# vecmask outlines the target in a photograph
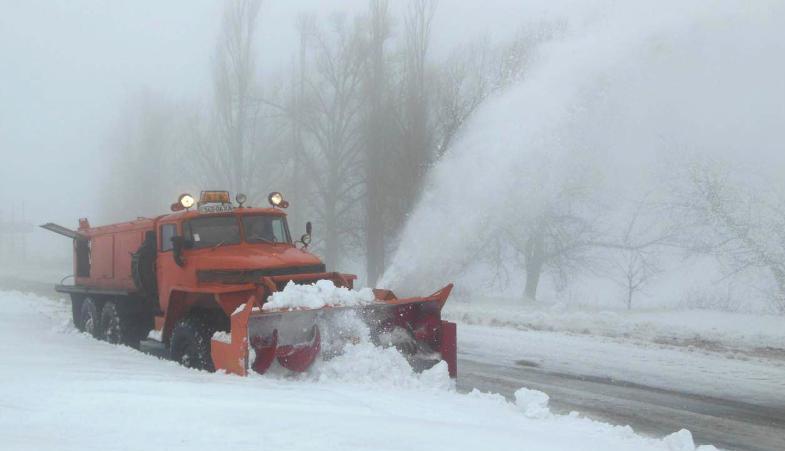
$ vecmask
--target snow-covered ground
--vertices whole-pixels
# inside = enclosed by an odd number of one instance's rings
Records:
[[[546,407],[547,398],[539,392],[520,390],[515,404],[500,396],[475,392],[467,395],[456,393],[443,365],[417,376],[396,353],[356,344],[344,356],[317,365],[310,373],[297,378],[282,374],[244,378],[194,371],[127,348],[110,345],[73,331],[67,303],[15,292],[0,292],[3,314],[0,318],[0,435],[5,450],[31,449],[89,450],[94,449],[278,449],[471,450],[482,449],[591,450],[694,450],[690,435],[685,430],[660,440],[638,436],[628,427],[611,426],[574,415],[553,415]]]
[[[37,259],[23,262],[16,261],[12,262],[5,261],[0,263],[0,280],[4,280],[16,282],[39,282],[53,285],[62,281],[65,283],[73,283],[73,278],[70,276],[73,272],[70,262],[52,262]]]
[[[655,343],[697,347],[730,353],[739,352],[754,352],[781,356],[785,360],[785,316],[748,314],[703,310],[594,310],[571,308],[562,304],[548,305],[522,304],[520,300],[500,299],[476,299],[471,302],[450,300],[446,305],[444,316],[464,324],[496,326],[521,330],[564,332],[572,334],[590,335]]]

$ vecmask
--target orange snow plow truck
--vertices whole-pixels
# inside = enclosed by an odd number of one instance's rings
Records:
[[[290,371],[305,372],[319,355],[335,348],[335,341],[360,341],[355,330],[343,326],[349,316],[377,346],[395,346],[416,369],[424,369],[445,360],[451,377],[457,376],[456,343],[456,324],[441,320],[441,311],[453,286],[449,285],[429,296],[399,299],[390,290],[376,289],[362,304],[343,305],[326,303],[319,307],[287,305],[276,308],[264,308],[270,298],[289,284],[305,285],[316,284],[353,289],[354,275],[327,271],[322,261],[308,250],[311,239],[311,223],[306,224],[306,233],[296,242],[291,237],[284,208],[289,204],[278,191],[269,195],[270,208],[247,208],[245,196],[238,193],[233,204],[227,191],[204,191],[198,200],[185,193],[172,205],[170,214],[93,228],[86,219],[80,219],[77,231],[51,223],[40,226],[73,239],[74,285],[56,285],[57,292],[70,294],[74,326],[102,340],[137,347],[153,330],[167,348],[170,358],[192,368],[245,375],[251,370],[264,374],[275,361]]]

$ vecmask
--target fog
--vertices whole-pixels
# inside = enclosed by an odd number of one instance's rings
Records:
[[[517,240],[531,239],[523,229],[563,207],[557,214],[580,216],[596,230],[609,236],[621,233],[628,223],[623,217],[637,211],[640,198],[658,199],[655,216],[647,224],[649,231],[673,220],[666,214],[677,210],[675,199],[666,200],[681,174],[697,161],[709,161],[732,169],[734,182],[781,198],[785,125],[785,62],[777,56],[784,50],[782,4],[761,2],[741,9],[737,2],[700,3],[660,2],[647,8],[637,4],[596,4],[601,8],[575,7],[561,36],[541,46],[524,80],[487,103],[467,125],[457,146],[432,171],[423,197],[404,230],[402,242],[386,275],[385,284],[420,290],[430,285],[433,279],[446,273],[463,281],[467,296],[480,296],[492,289],[501,266],[512,272],[509,290],[523,290],[521,272],[509,261]],[[768,303],[758,290],[762,281],[725,277],[713,260],[686,256],[667,249],[669,255],[643,296],[648,305],[680,303],[688,291],[735,297],[741,302]],[[620,297],[609,275],[608,260],[599,246],[579,258],[583,268],[570,268],[568,286],[549,289],[545,296],[573,302],[607,305]],[[499,235],[505,237],[500,251],[505,262],[488,267],[488,260],[477,261]],[[603,212],[579,211],[584,208],[603,208]],[[565,195],[569,189],[583,191]]]
[[[528,302],[557,302],[625,308],[677,306],[782,312],[785,295],[785,220],[782,216],[785,122],[785,6],[775,1],[655,2],[496,0],[381,2],[358,0],[263,1],[257,13],[253,1],[115,2],[69,1],[0,2],[0,191],[0,223],[39,224],[50,221],[73,227],[81,216],[96,224],[162,214],[181,192],[213,188],[246,192],[257,205],[269,191],[281,190],[292,200],[291,229],[297,233],[308,219],[315,223],[315,249],[333,269],[359,273],[362,280],[412,293],[435,289],[452,280],[466,299],[492,293]],[[17,263],[68,265],[71,243],[38,229],[31,233],[4,232],[0,261],[7,270]],[[230,50],[231,36],[248,36],[249,53],[239,63]],[[228,19],[233,14],[250,19],[247,35]],[[22,250],[7,243],[26,241]]]
[[[78,217],[90,217],[101,223],[107,221],[100,195],[111,183],[116,168],[109,166],[118,145],[111,140],[126,107],[145,91],[174,103],[207,102],[211,96],[211,62],[220,27],[223,2],[212,0],[159,2],[146,0],[115,2],[111,1],[0,1],[0,57],[2,64],[0,91],[0,192],[5,193],[0,219],[23,218],[26,223],[38,224],[50,221],[74,225]],[[296,23],[299,14],[316,14],[324,18],[336,14],[351,15],[365,11],[367,2],[360,0],[299,0],[263,2],[256,38],[259,77],[278,72],[290,62],[298,46]],[[457,43],[483,36],[506,36],[516,31],[522,12],[513,0],[497,0],[489,2],[464,2],[450,6],[451,13],[442,13],[436,22],[440,31],[434,40],[437,50],[447,52]],[[49,257],[53,251],[67,259],[68,244],[44,231],[35,231],[26,247],[38,257]],[[178,193],[159,193],[168,201]],[[130,212],[130,218],[144,212]],[[147,215],[160,213],[151,208]]]

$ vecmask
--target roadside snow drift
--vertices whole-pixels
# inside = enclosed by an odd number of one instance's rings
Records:
[[[530,390],[519,390],[514,404],[497,395],[475,392],[465,395],[455,393],[443,364],[418,375],[409,370],[405,360],[392,350],[376,349],[366,344],[350,345],[342,355],[314,366],[311,372],[297,378],[286,374],[244,378],[194,371],[131,349],[110,345],[74,331],[70,321],[70,307],[65,303],[13,292],[0,292],[3,314],[0,318],[0,435],[5,450],[101,450],[110,449],[257,450],[473,450],[695,450],[690,433],[683,430],[662,440],[640,437],[628,427],[616,427],[582,418],[577,414],[558,416],[547,410],[548,395]]]

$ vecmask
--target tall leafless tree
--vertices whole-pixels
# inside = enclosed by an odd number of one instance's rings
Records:
[[[216,48],[213,62],[214,102],[209,128],[199,146],[194,149],[199,160],[198,172],[209,182],[218,183],[235,192],[247,191],[255,169],[250,160],[255,150],[251,145],[259,113],[259,106],[256,82],[256,58],[254,40],[257,29],[261,0],[228,0],[225,5],[220,36]]]
[[[109,139],[108,144],[112,151],[112,162],[114,169],[104,192],[104,213],[109,221],[125,220],[129,214],[140,216],[152,215],[171,204],[160,194],[168,192],[177,184],[177,178],[171,176],[174,171],[174,154],[178,146],[179,126],[177,109],[163,100],[160,95],[149,90],[144,90],[127,102],[116,128]]]
[[[390,36],[390,22],[389,5],[387,0],[371,0],[367,31],[368,49],[364,88],[367,103],[364,127],[363,155],[365,179],[365,243],[367,283],[372,286],[384,271],[386,238],[385,229],[388,199],[384,187],[389,174],[385,174],[385,163],[390,159],[391,145],[391,116],[387,98],[389,89],[386,44]]]
[[[360,233],[356,225],[357,206],[362,195],[362,177],[361,164],[362,138],[359,127],[361,112],[361,85],[366,58],[359,28],[348,24],[344,17],[334,16],[329,32],[315,26],[301,31],[308,34],[307,39],[313,49],[314,60],[311,75],[305,82],[306,88],[301,118],[308,155],[304,160],[310,180],[316,186],[312,196],[314,211],[324,229],[324,256],[328,265],[337,265],[348,241],[356,241]]]
[[[428,55],[430,44],[433,20],[437,4],[436,0],[410,0],[404,18],[403,89],[401,99],[400,114],[401,132],[396,167],[398,171],[396,175],[397,187],[395,191],[400,202],[397,213],[397,218],[401,223],[418,198],[426,174],[433,157],[433,135],[430,128],[429,107],[429,96],[427,84]]]

